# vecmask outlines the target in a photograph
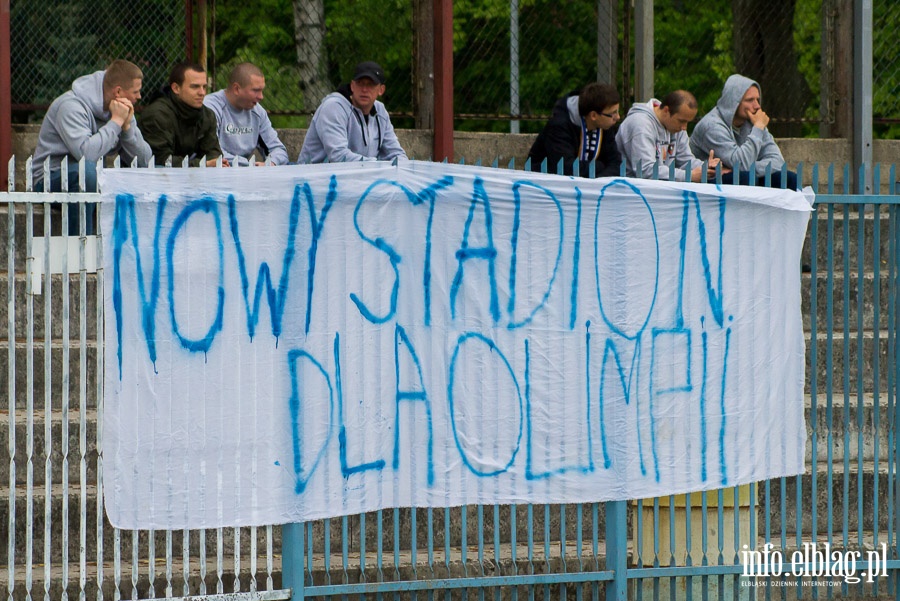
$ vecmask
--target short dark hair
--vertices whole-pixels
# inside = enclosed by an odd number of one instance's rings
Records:
[[[205,70],[203,66],[197,63],[188,61],[182,61],[175,64],[170,72],[169,81],[169,85],[176,84],[180,86],[183,85],[186,71],[193,71],[201,73],[205,73]]]
[[[579,114],[583,117],[587,115],[592,111],[600,113],[605,109],[609,107],[620,103],[620,97],[616,88],[612,85],[593,82],[585,86],[579,94],[578,104]]]
[[[661,102],[660,108],[664,108],[668,107],[670,114],[674,114],[678,112],[682,106],[686,104],[690,110],[695,110],[699,107],[697,101],[693,94],[685,90],[676,90],[666,95]]]

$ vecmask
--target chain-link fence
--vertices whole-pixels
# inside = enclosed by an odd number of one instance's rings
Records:
[[[885,137],[900,138],[900,54],[898,54],[897,33],[900,29],[900,4],[895,0],[875,0],[873,8],[873,113],[876,124],[881,125],[882,133]]]
[[[171,64],[185,54],[185,4],[166,0],[131,0],[124,11],[123,4],[114,0],[12,0],[11,5],[11,99],[15,109],[22,111],[40,110],[68,89],[76,78],[103,68],[115,58],[124,58],[137,64],[144,71],[144,94],[166,82]]]
[[[557,98],[594,80],[618,84],[625,104],[648,99],[634,97],[631,68],[640,49],[634,47],[634,3],[615,0],[489,0],[454,3],[455,52],[455,107],[461,128],[509,131],[508,121],[520,119],[522,131],[537,131]],[[764,105],[780,135],[801,135],[804,122],[813,125],[819,121],[820,65],[823,53],[831,50],[822,46],[822,0],[714,0],[700,4],[678,0],[654,1],[654,85],[658,97],[680,87],[693,91],[701,102],[701,114],[714,106],[727,76],[738,71],[758,81],[765,92]]]
[[[847,61],[852,59],[852,11],[846,11],[847,0],[710,0],[701,4],[682,0],[654,0],[654,84],[656,96],[684,87],[699,97],[701,114],[713,108],[728,74],[739,72],[760,82],[772,130],[778,136],[816,134],[818,125],[834,123],[842,99],[851,91]],[[399,127],[414,127],[415,90],[423,85],[423,75],[415,75],[426,49],[416,47],[430,23],[419,14],[430,5],[423,0],[262,0],[248,4],[207,0],[194,2],[193,38],[200,56],[206,57],[213,90],[225,86],[230,69],[239,61],[258,63],[268,78],[264,104],[278,126],[304,126],[323,96],[348,80],[357,61],[374,60],[383,64],[388,78],[384,100]],[[454,102],[457,129],[537,132],[557,98],[594,80],[616,83],[621,92],[625,109],[634,99],[632,68],[635,62],[634,9],[632,0],[457,0],[454,4]],[[145,70],[145,95],[165,83],[170,65],[186,53],[186,3],[167,0],[132,0],[126,12],[114,0],[44,0],[40,3],[12,0],[12,101],[19,114],[46,106],[79,76],[101,68],[113,58],[128,58]],[[894,37],[900,23],[896,0],[874,0],[874,116],[883,137],[900,133],[900,69]]]
[[[367,60],[379,62],[385,69],[387,81],[385,95],[382,99],[399,122],[398,126],[412,127],[412,75],[413,51],[412,2],[408,0],[358,0],[351,2],[336,0],[260,0],[254,3],[230,3],[207,0],[210,14],[210,70],[217,88],[225,87],[231,67],[246,60],[260,66],[266,77],[264,106],[272,115],[275,126],[303,126],[306,116],[314,112],[321,98],[349,81],[356,63]]]
[[[483,2],[454,2],[454,57],[455,111],[463,119],[461,126],[467,129],[490,129],[510,131],[509,120],[520,121],[512,130],[536,131],[549,114],[556,99],[597,79],[616,83],[619,42],[623,30],[617,15],[621,13],[620,0],[490,0]]]

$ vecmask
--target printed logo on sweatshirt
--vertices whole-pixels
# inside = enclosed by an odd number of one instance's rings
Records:
[[[668,140],[658,140],[656,147],[656,159],[664,163],[674,156],[675,152],[675,142]]]
[[[250,134],[254,132],[254,127],[241,127],[230,123],[225,125],[225,132],[229,134],[239,135]]]

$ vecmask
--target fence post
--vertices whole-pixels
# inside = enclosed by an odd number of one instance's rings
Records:
[[[615,501],[605,503],[606,525],[606,569],[614,572],[614,578],[607,583],[606,597],[607,601],[627,601],[627,501]]]
[[[7,163],[12,155],[11,95],[11,59],[10,4],[9,0],[0,0],[0,190],[7,190],[7,184],[11,179],[13,174],[7,172]]]
[[[305,583],[304,576],[305,550],[304,544],[305,532],[305,523],[290,523],[282,525],[282,588],[291,590],[291,601],[303,601],[305,596],[304,587]]]

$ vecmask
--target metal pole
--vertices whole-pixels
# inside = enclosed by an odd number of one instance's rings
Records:
[[[654,12],[652,0],[635,0],[636,15],[635,22],[635,58],[636,62],[635,102],[645,102],[654,96]]]
[[[290,523],[282,525],[282,588],[291,590],[291,601],[303,601],[305,595],[304,591],[305,579],[305,523]]]
[[[520,109],[519,86],[519,11],[518,0],[510,0],[510,112],[514,117],[519,115]],[[520,125],[519,120],[514,118],[510,123],[510,133],[516,134],[520,133]]]
[[[189,62],[194,60],[193,35],[193,0],[185,0],[185,27],[186,49],[186,58]]]
[[[208,48],[207,15],[208,13],[206,0],[198,0],[198,26],[200,39],[199,44],[199,52],[198,63],[208,71]]]
[[[618,50],[618,30],[617,9],[618,3],[614,0],[598,0],[597,5],[597,81],[616,85],[616,62]]]
[[[434,24],[435,34],[434,38],[435,64],[435,114],[433,159],[439,161],[445,158],[452,161],[454,157],[453,144],[453,45],[453,7],[452,0],[434,0]]]
[[[858,174],[861,166],[866,165],[865,182],[857,182],[857,189],[867,194],[872,194],[872,184],[871,173],[873,156],[872,151],[873,134],[872,130],[873,118],[872,108],[873,92],[873,80],[872,76],[873,66],[872,50],[873,24],[873,0],[854,0],[854,41],[853,45],[854,61],[854,84],[853,147],[854,173]]]
[[[627,597],[627,501],[605,502],[606,534],[606,569],[614,572],[614,577],[606,586],[606,601],[626,601]]]
[[[432,0],[414,0],[413,6],[414,24],[414,72],[413,76],[414,88],[414,97],[413,102],[415,118],[415,129],[434,130],[434,110],[435,106],[434,95],[434,17]]]
[[[6,190],[9,176],[8,169],[8,163],[12,154],[11,100],[11,67],[10,0],[0,0],[0,190]]]

